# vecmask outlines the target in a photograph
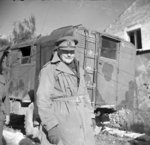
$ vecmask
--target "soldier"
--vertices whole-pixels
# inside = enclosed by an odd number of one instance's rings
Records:
[[[50,144],[63,145],[95,145],[94,135],[92,126],[92,122],[91,115],[93,114],[93,110],[91,106],[90,100],[85,83],[84,77],[84,73],[83,68],[79,67],[79,63],[75,57],[75,50],[79,41],[75,37],[71,36],[66,36],[57,40],[56,44],[57,50],[54,55],[53,59],[45,65],[42,69],[40,73],[39,80],[39,84],[37,92],[37,104],[40,118],[42,123],[43,129],[46,133],[43,133],[42,141],[42,145]]]
[[[8,94],[7,96],[6,85],[5,78],[3,73],[4,71],[6,60],[7,52],[4,52],[0,59],[0,145],[3,145],[2,139],[2,135],[4,123],[7,124],[9,124],[10,118],[10,104]]]

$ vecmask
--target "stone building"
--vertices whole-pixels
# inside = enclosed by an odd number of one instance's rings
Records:
[[[139,101],[138,102],[138,109],[142,111],[141,115],[139,116],[143,116],[141,118],[145,124],[149,124],[150,116],[149,117],[150,109],[150,0],[135,0],[116,20],[105,29],[105,32],[109,33],[122,38],[133,43],[135,45],[135,49],[137,50],[136,62],[135,69],[135,75],[137,87],[137,96]],[[150,132],[150,128],[145,127],[145,129],[149,129],[146,131]]]

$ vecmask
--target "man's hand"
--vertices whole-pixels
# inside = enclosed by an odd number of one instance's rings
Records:
[[[10,121],[10,116],[8,115],[6,115],[5,122],[6,125],[8,125]]]
[[[48,131],[48,138],[50,143],[55,144],[57,145],[60,141],[60,138],[58,126],[56,126],[54,127]]]

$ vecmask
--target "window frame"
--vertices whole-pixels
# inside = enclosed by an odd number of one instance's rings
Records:
[[[22,54],[21,59],[21,64],[23,65],[32,63],[31,62],[31,51],[32,47],[29,45],[30,46],[20,47],[19,49]],[[30,49],[29,52],[30,50],[29,55],[25,56],[27,55],[23,55],[23,51],[26,51],[22,49],[26,49],[26,47]],[[29,59],[27,61],[23,62],[23,60],[26,60],[24,59]]]
[[[120,45],[120,41],[117,39],[111,38],[113,37],[105,36],[106,35],[102,36],[101,40],[102,38],[101,42],[102,40],[101,48],[100,57],[107,58],[105,59],[117,60],[118,56],[116,55],[119,53],[117,53],[119,49]],[[114,55],[115,53],[115,57],[114,58],[110,57],[109,57],[102,55],[103,45],[103,39],[108,40],[110,40],[116,43],[116,46],[114,51],[115,51]],[[108,48],[108,53],[110,51]],[[110,47],[110,49],[111,49],[111,48]]]
[[[135,45],[136,50],[141,50],[143,48],[142,41],[142,33],[141,28],[134,28],[136,29],[128,30],[127,32],[128,38],[129,36],[129,41],[134,45]],[[131,38],[133,35],[133,41],[135,42],[132,42]],[[137,33],[140,32],[139,34]]]

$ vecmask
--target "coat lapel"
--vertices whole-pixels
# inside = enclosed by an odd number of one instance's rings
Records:
[[[62,72],[68,73],[69,74],[76,75],[74,73],[65,63],[61,62],[60,62],[56,68],[58,70]]]

